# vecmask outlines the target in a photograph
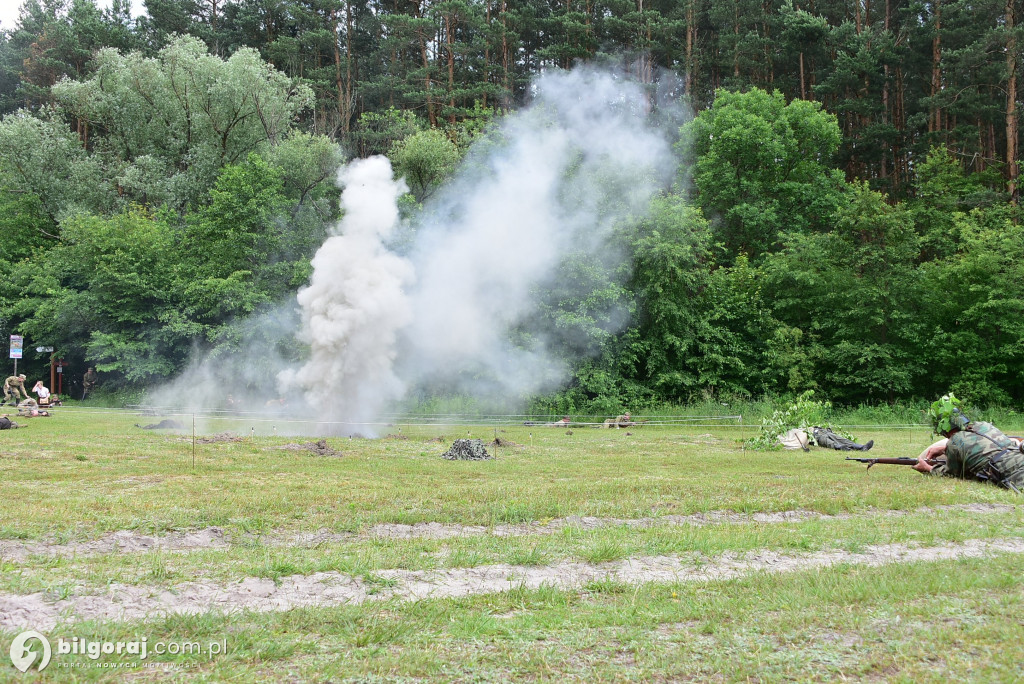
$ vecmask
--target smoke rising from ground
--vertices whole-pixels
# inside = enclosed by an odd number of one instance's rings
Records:
[[[650,197],[674,175],[674,160],[665,138],[646,124],[647,102],[638,86],[605,73],[584,69],[547,75],[536,84],[535,102],[527,109],[504,119],[499,131],[472,150],[461,172],[426,212],[427,217],[418,227],[411,256],[418,282],[409,294],[415,316],[405,332],[400,372],[411,384],[437,375],[437,368],[477,380],[467,389],[516,398],[558,385],[566,379],[566,366],[541,328],[531,328],[540,305],[538,290],[571,290],[575,283],[567,282],[566,259],[598,255],[607,262],[619,260],[608,240],[614,226],[644,213]],[[532,344],[513,346],[509,341],[509,328],[517,329]]]
[[[587,349],[582,332],[558,319],[559,312],[612,334],[629,321],[621,302],[591,303],[588,312],[574,311],[590,285],[582,273],[620,270],[623,258],[610,239],[614,229],[644,216],[652,195],[670,184],[676,169],[669,141],[649,122],[649,103],[640,87],[616,75],[585,69],[547,74],[534,85],[532,106],[507,117],[474,145],[457,175],[423,207],[414,225],[402,227],[412,235],[401,255],[388,247],[399,218],[397,200],[406,189],[383,156],[351,162],[339,175],[345,217],[315,255],[310,283],[298,293],[298,343],[309,352],[299,365],[261,351],[261,364],[278,364],[272,396],[247,398],[250,405],[262,407],[265,400],[286,396],[291,410],[319,421],[346,424],[328,431],[372,433],[367,426],[410,390],[443,388],[486,399],[502,398],[508,406],[534,392],[556,388],[568,378],[567,349]],[[164,397],[212,384],[219,397],[232,390],[223,372],[212,372],[208,364],[196,364]]]
[[[393,370],[398,332],[412,321],[410,302],[405,290],[413,279],[413,268],[406,260],[388,251],[384,244],[394,231],[398,218],[397,200],[407,189],[403,182],[394,182],[390,162],[381,156],[352,162],[338,176],[344,187],[341,199],[344,215],[336,234],[328,238],[312,260],[313,269],[310,285],[299,291],[297,298],[302,314],[299,340],[309,346],[309,359],[300,369],[281,372],[282,389],[303,388],[307,401],[320,416],[361,423],[378,416],[387,403],[402,396],[404,385]]]

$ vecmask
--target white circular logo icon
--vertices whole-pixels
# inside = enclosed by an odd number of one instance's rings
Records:
[[[51,658],[51,648],[48,639],[42,634],[33,630],[20,633],[13,641],[10,648],[10,657],[13,665],[23,673],[29,669],[40,655],[35,644],[28,645],[34,639],[41,643],[42,647],[41,659],[36,666],[37,670],[41,671],[48,665]]]

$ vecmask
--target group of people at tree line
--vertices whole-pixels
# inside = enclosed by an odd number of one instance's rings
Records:
[[[27,377],[24,373],[7,377],[3,386],[4,397],[0,405],[5,405],[9,402],[17,407],[19,416],[26,417],[46,417],[50,415],[45,409],[54,405],[60,405],[60,397],[51,397],[51,393],[42,380],[37,381],[31,391],[37,395],[38,400],[31,397],[25,387]],[[98,375],[93,367],[89,367],[83,378],[83,390],[82,399],[84,400],[95,387],[98,381]],[[9,419],[8,415],[4,414],[0,418],[0,430],[19,427]]]

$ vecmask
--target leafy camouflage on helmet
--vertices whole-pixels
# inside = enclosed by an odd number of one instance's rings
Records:
[[[970,422],[962,410],[962,402],[951,393],[943,396],[932,404],[927,415],[931,422],[934,433],[946,435],[953,430],[960,430]]]

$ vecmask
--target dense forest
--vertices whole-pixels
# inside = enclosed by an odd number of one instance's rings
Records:
[[[648,215],[618,226],[613,237],[628,267],[581,275],[573,293],[536,293],[552,329],[587,322],[561,352],[574,371],[566,387],[534,404],[558,412],[792,394],[811,389],[841,405],[934,397],[950,390],[976,404],[1024,404],[1024,234],[1019,207],[1020,98],[1016,77],[1024,55],[1024,1],[854,1],[563,0],[145,0],[146,15],[133,19],[124,0],[100,10],[93,0],[26,0],[17,25],[0,28],[0,333],[26,336],[25,366],[40,376],[49,356],[32,352],[36,344],[53,345],[77,374],[95,364],[107,389],[144,387],[176,376],[197,349],[229,355],[249,319],[270,310],[309,280],[311,257],[340,216],[336,171],[349,159],[385,153],[409,187],[402,213],[414,217],[498,121],[531,104],[538,75],[584,63],[601,66],[641,83],[652,115],[671,128],[680,172],[653,200]],[[630,314],[625,324],[605,314],[610,299]]]

